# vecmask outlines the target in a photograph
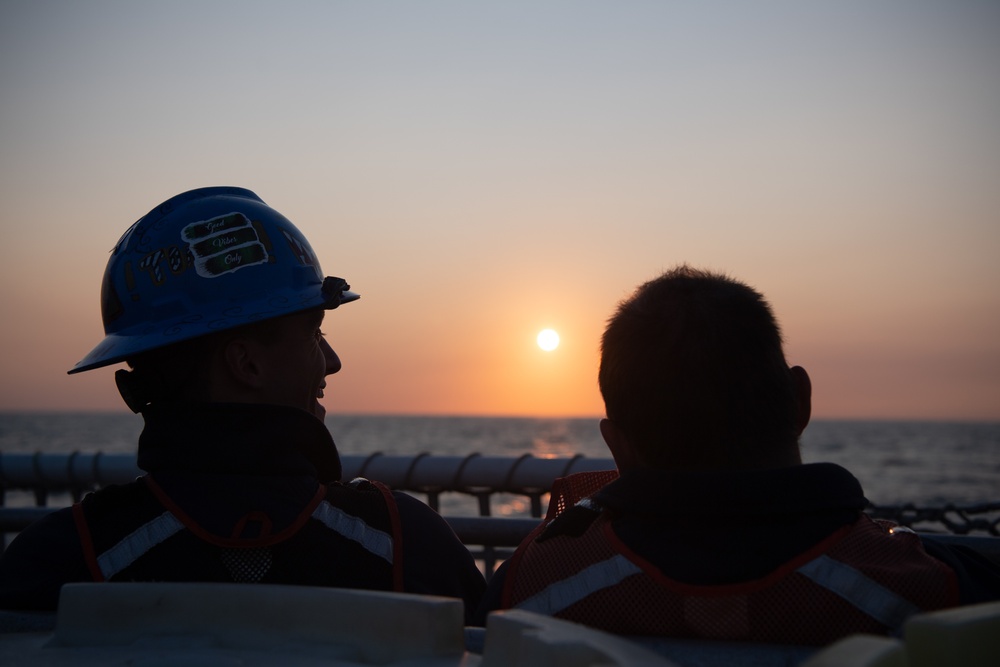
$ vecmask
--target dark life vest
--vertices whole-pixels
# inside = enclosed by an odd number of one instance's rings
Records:
[[[403,591],[401,528],[396,505],[390,491],[380,483],[363,480],[350,484],[319,485],[313,498],[290,525],[274,533],[267,513],[258,511],[245,514],[228,536],[211,533],[182,511],[148,475],[128,485],[109,487],[74,504],[73,512],[89,570],[94,581],[147,581],[264,583],[308,585]]]

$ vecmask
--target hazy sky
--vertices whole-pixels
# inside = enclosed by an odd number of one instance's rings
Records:
[[[175,193],[209,184],[247,186],[297,224],[316,248],[326,273],[345,277],[364,298],[329,315],[325,329],[345,364],[323,401],[330,412],[538,415],[598,415],[602,408],[596,385],[597,350],[603,323],[635,285],[680,262],[726,271],[765,292],[783,325],[789,359],[811,371],[816,416],[1000,420],[1000,3],[985,1],[693,2],[571,1],[437,2],[172,2],[2,0],[0,4],[0,303],[0,409],[122,409],[109,368],[70,377],[64,373],[100,340],[99,287],[109,251],[129,224]],[[534,339],[545,326],[561,333],[561,347],[544,353]]]

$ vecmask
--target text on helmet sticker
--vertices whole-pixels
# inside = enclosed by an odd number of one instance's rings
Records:
[[[190,224],[184,227],[181,233],[183,239],[188,242],[190,251],[195,259],[195,269],[201,277],[212,278],[235,271],[244,267],[268,262],[268,253],[257,232],[245,215],[236,211],[229,214]]]

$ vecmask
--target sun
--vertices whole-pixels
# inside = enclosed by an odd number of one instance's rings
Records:
[[[555,331],[551,329],[545,329],[540,331],[537,337],[537,343],[540,348],[545,351],[551,351],[558,347],[560,340],[559,334]]]

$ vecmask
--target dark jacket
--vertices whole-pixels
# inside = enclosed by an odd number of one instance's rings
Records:
[[[208,404],[178,408],[149,408],[143,413],[147,423],[139,439],[138,465],[149,475],[133,483],[96,491],[74,508],[56,511],[26,529],[13,541],[0,560],[0,608],[55,609],[62,583],[100,580],[88,553],[102,554],[118,535],[131,535],[151,517],[163,515],[164,508],[185,527],[111,580],[254,581],[353,587],[450,596],[463,599],[469,616],[479,601],[486,584],[471,555],[441,516],[413,497],[369,484],[356,486],[340,484],[341,466],[335,444],[322,422],[302,410],[277,406]],[[401,563],[391,564],[358,546],[362,540],[343,538],[351,530],[329,530],[331,513],[345,516],[362,530],[388,538]],[[85,550],[80,526],[85,526],[102,545]]]

